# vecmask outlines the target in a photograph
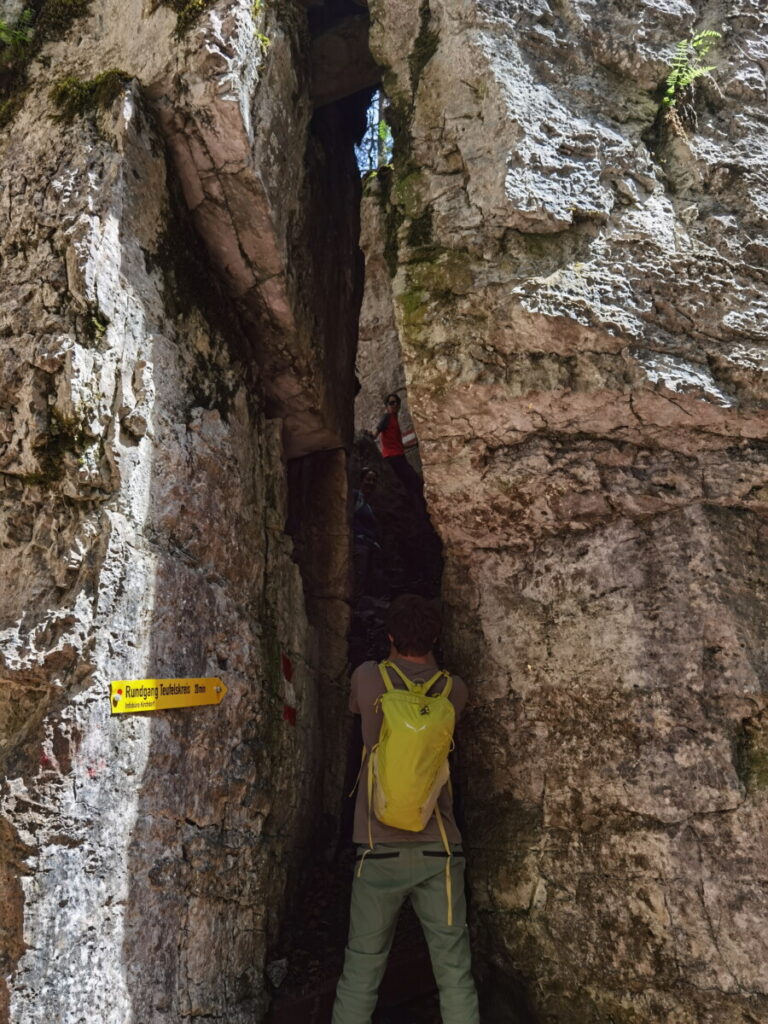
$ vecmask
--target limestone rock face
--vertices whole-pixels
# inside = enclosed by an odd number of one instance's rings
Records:
[[[404,434],[412,427],[405,376],[393,302],[391,281],[386,250],[387,227],[385,213],[387,206],[387,186],[381,184],[388,176],[384,173],[368,181],[361,205],[361,229],[360,244],[365,256],[365,286],[360,314],[356,374],[360,389],[355,399],[355,423],[359,430],[373,431],[385,411],[384,400],[388,393],[398,393],[402,402],[399,419]]]
[[[286,455],[340,445],[352,430],[342,388],[328,386],[331,371],[351,388],[354,351],[356,220],[354,204],[338,235],[351,252],[320,267],[309,237],[317,228],[320,204],[304,173],[323,159],[341,194],[359,188],[351,153],[335,160],[325,152],[340,123],[332,107],[310,132],[302,40],[304,9],[285,5],[267,15],[249,2],[218,3],[180,40],[168,8],[94,1],[89,12],[31,66],[25,105],[0,137],[0,318],[3,353],[0,375],[0,906],[0,1021],[176,1022],[191,1017],[234,1023],[262,1019],[267,1000],[262,972],[266,947],[274,938],[292,868],[323,803],[318,677],[337,685],[345,663],[346,532],[325,530],[317,540],[336,575],[309,607],[289,536]],[[109,680],[220,676],[229,690],[218,707],[111,717]],[[67,73],[90,79],[113,65],[127,73],[115,101],[69,122],[58,120],[49,89]],[[313,305],[314,290],[338,272],[353,324],[335,323],[332,346],[325,345],[333,304]],[[344,452],[332,452],[336,501],[346,509]],[[292,283],[290,254],[305,274]],[[254,30],[272,33],[269,48]]]
[[[372,43],[392,105],[397,147],[388,221],[398,260],[393,285],[412,413],[420,436],[430,510],[446,547],[445,591],[454,663],[474,688],[462,754],[478,963],[499,1002],[487,1004],[488,1020],[566,1022],[758,1022],[768,1018],[766,767],[768,540],[766,229],[765,42],[768,18],[759,0],[741,0],[719,15],[704,2],[571,3],[435,0],[421,4],[371,0]],[[679,128],[657,114],[675,43],[706,27],[720,32],[712,80],[700,77]]]

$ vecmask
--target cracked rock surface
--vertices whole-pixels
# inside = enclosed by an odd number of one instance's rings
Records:
[[[478,967],[488,983],[488,1021],[755,1024],[768,1018],[766,650],[764,627],[768,602],[768,309],[766,305],[766,12],[758,0],[724,4],[647,0],[626,3],[429,0],[419,7],[403,0],[371,1],[372,47],[382,66],[397,139],[389,202],[385,207],[397,323],[433,522],[445,543],[445,590],[454,665],[472,685],[473,703],[463,730],[462,767]],[[712,77],[698,80],[683,134],[658,117],[661,89],[676,42],[706,27],[720,32]]]

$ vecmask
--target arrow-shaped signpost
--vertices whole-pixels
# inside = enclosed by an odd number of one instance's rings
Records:
[[[110,702],[112,714],[120,714],[220,704],[228,689],[219,678],[180,678],[178,679],[152,679],[115,681],[111,683]]]

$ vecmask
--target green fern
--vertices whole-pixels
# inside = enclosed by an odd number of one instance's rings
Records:
[[[24,9],[14,25],[10,25],[0,19],[0,47],[9,47],[11,51],[16,52],[21,49],[29,42],[32,32],[33,12],[28,9]]]
[[[704,65],[703,60],[722,33],[712,30],[704,30],[687,39],[678,42],[675,51],[666,80],[666,89],[662,102],[662,107],[674,108],[683,90],[700,77],[708,74],[715,69],[717,65]]]
[[[265,33],[261,32],[254,28],[254,35],[259,45],[262,56],[266,55],[271,44],[271,40]],[[263,9],[263,0],[253,0],[251,7],[251,14],[254,22],[258,21]]]
[[[390,126],[383,116],[379,122],[377,132],[378,138],[384,149],[391,148],[393,143],[392,131]]]

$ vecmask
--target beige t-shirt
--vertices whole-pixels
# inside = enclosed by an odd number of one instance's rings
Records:
[[[362,663],[354,672],[351,679],[350,711],[361,714],[363,742],[369,752],[378,740],[383,718],[380,707],[375,706],[377,698],[386,691],[376,661]],[[370,823],[373,843],[440,842],[441,838],[436,818],[434,814],[422,832],[412,832],[398,829],[382,824],[372,813]],[[369,842],[368,829],[367,756],[361,772],[356,796],[353,835],[353,842],[365,845]],[[438,803],[449,842],[461,843],[461,835],[456,824],[448,784],[440,792]],[[391,659],[409,679],[415,682],[422,682],[434,675],[438,667],[433,659],[424,664],[401,658]],[[461,678],[452,675],[452,687],[449,698],[454,707],[457,722],[467,701],[467,687]],[[395,688],[405,689],[405,685],[391,668],[388,673]],[[444,689],[445,677],[436,682],[430,693],[439,694]]]

